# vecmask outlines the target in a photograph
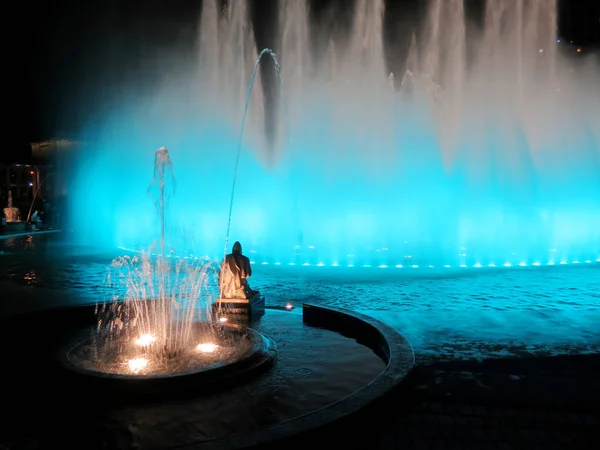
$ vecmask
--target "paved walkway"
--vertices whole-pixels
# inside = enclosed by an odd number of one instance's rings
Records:
[[[306,437],[306,445],[320,441],[339,442],[338,448],[443,450],[462,449],[526,450],[583,449],[600,448],[600,355],[588,355],[533,359],[488,361],[481,363],[455,362],[417,367],[398,391],[384,402],[375,405],[371,411],[334,428]],[[277,444],[274,448],[284,448]]]

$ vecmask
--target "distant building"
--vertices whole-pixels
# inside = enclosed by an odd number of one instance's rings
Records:
[[[51,170],[53,180],[52,184],[53,190],[52,194],[56,197],[62,197],[68,195],[71,187],[71,181],[73,177],[75,169],[75,164],[81,154],[81,150],[84,145],[83,141],[75,139],[54,139],[46,141],[31,143],[31,159],[38,164],[42,164]]]
[[[24,156],[22,162],[16,163],[0,163],[0,213],[8,204],[8,191],[12,193],[13,206],[20,209],[22,219],[26,220],[31,210],[37,208],[41,203],[43,199],[56,199],[65,198],[70,190],[70,183],[74,170],[74,165],[82,145],[82,141],[63,139],[53,139],[48,141],[38,142],[30,144],[30,153],[29,157]]]

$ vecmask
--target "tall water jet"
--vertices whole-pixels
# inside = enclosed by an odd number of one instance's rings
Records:
[[[310,88],[309,81],[312,77],[313,65],[311,54],[309,34],[309,9],[307,0],[284,0],[279,4],[280,50],[282,67],[281,76],[285,81],[286,87],[285,97],[290,106],[287,118],[280,101],[277,105],[278,141],[278,147],[284,149],[289,141],[287,126],[287,120],[297,123],[305,119],[303,112],[308,106],[306,102],[310,100],[303,94]]]
[[[244,110],[247,84],[252,74],[253,66],[258,57],[253,29],[249,19],[249,8],[246,0],[239,0],[230,3],[221,16],[219,24],[219,39],[226,44],[220,47],[219,72],[219,97],[225,100],[226,113],[228,120],[235,124],[241,123]],[[256,85],[252,92],[253,97],[251,102],[247,134],[250,142],[259,152],[265,148],[265,119],[264,95],[260,72],[256,75]],[[264,158],[269,157],[265,153]]]

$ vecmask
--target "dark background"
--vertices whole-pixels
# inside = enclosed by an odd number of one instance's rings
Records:
[[[4,161],[16,161],[27,151],[28,143],[61,135],[66,137],[85,122],[100,118],[118,91],[118,86],[124,86],[142,72],[146,83],[151,83],[156,70],[148,70],[160,67],[160,55],[175,51],[191,55],[194,50],[202,0],[61,0],[63,1],[23,4],[17,15],[5,15],[6,22],[16,19],[15,33],[6,42],[16,58],[8,68],[15,81],[7,83],[8,113],[8,141],[0,155]],[[559,36],[567,43],[583,47],[585,51],[597,51],[600,40],[600,0],[559,0]],[[391,43],[406,42],[425,15],[427,0],[387,0],[385,39]],[[276,30],[271,24],[276,20],[277,0],[251,0],[252,16],[258,47],[272,46]],[[311,0],[312,20],[334,17],[336,24],[351,21],[353,1],[349,0]],[[466,0],[469,16],[475,27],[483,9],[484,0]]]

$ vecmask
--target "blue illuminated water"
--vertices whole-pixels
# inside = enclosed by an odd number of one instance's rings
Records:
[[[573,72],[556,48],[556,1],[488,2],[483,29],[467,33],[462,0],[432,1],[426,29],[419,36],[406,68],[412,70],[411,87],[389,86],[382,34],[384,0],[357,0],[354,20],[346,38],[321,35],[309,20],[305,1],[284,2],[279,15],[280,34],[273,46],[278,50],[288,99],[291,145],[284,137],[283,112],[275,113],[276,138],[266,139],[266,109],[278,107],[280,101],[266,102],[266,86],[258,75],[254,85],[243,143],[232,214],[231,239],[240,241],[255,264],[310,266],[395,266],[429,268],[578,263],[600,259],[600,95],[598,66],[581,64]],[[143,96],[124,98],[120,108],[88,130],[88,145],[80,161],[72,189],[73,227],[82,242],[139,249],[156,242],[158,230],[153,206],[145,194],[155,149],[164,145],[171,153],[178,188],[167,210],[167,246],[178,254],[191,253],[221,257],[226,231],[239,132],[248,82],[258,55],[244,0],[233,2],[225,20],[220,19],[215,1],[204,0],[197,60],[164,66],[164,86]]]
[[[265,294],[268,305],[300,305],[305,302],[360,311],[380,319],[398,328],[411,342],[419,362],[446,359],[476,358],[600,352],[600,292],[598,285],[600,278],[600,263],[583,263],[564,266],[436,269],[288,266],[254,265],[251,285]],[[123,251],[72,245],[68,236],[54,235],[26,236],[0,240],[0,315],[59,306],[74,305],[105,300],[114,294],[114,288],[107,289],[106,279],[112,259]]]

